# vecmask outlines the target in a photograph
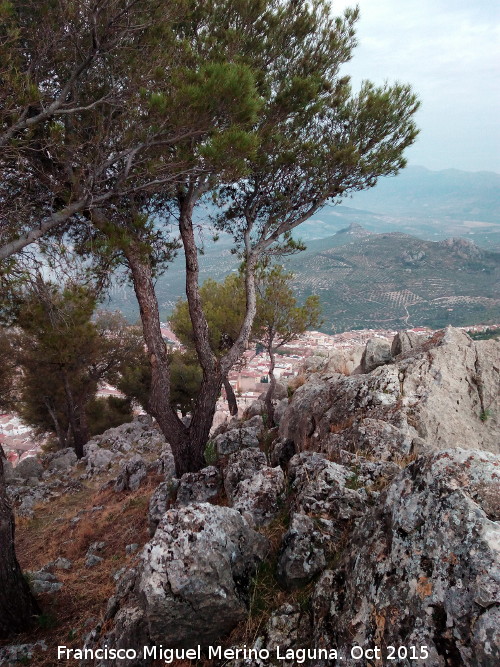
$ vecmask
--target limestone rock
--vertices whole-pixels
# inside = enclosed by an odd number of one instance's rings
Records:
[[[0,647],[0,665],[5,665],[9,667],[13,664],[18,663],[24,664],[42,651],[44,652],[48,650],[46,642],[42,640],[40,640],[32,644],[23,644],[11,645]]]
[[[244,416],[250,418],[258,415],[262,415],[265,411],[265,406],[263,400],[257,399],[251,403],[245,411]]]
[[[286,384],[277,380],[275,387],[273,398],[274,401],[278,401],[284,399],[288,397],[288,389]],[[258,400],[262,401],[264,404],[269,389],[260,395]]]
[[[361,359],[360,366],[360,373],[369,373],[373,370],[392,361],[391,345],[387,340],[380,338],[372,338],[367,341],[366,346]]]
[[[240,482],[251,477],[258,471],[265,467],[267,463],[265,454],[261,451],[255,448],[248,448],[230,455],[227,465],[224,471],[224,487],[227,497],[231,500],[234,498],[235,492]]]
[[[116,458],[116,454],[109,450],[101,447],[96,443],[91,441],[84,446],[84,455],[83,460],[86,464],[87,473],[92,474],[96,474],[109,469],[112,463]]]
[[[392,342],[391,347],[391,353],[393,357],[395,357],[401,354],[409,352],[418,348],[427,340],[429,336],[419,334],[409,331],[402,331],[397,333]]]
[[[307,357],[304,361],[301,368],[302,372],[306,373],[317,373],[326,369],[328,362],[328,357],[324,356],[316,355],[312,355],[314,356]]]
[[[57,451],[48,458],[48,463],[47,468],[49,472],[66,471],[76,464],[78,460],[75,450],[71,448],[68,448]]]
[[[72,566],[72,562],[70,560],[63,557],[58,557],[58,558],[50,562],[42,568],[44,572],[45,571],[62,570],[66,571],[70,570]]]
[[[277,403],[275,407],[274,414],[274,422],[276,426],[279,426],[282,418],[288,406],[289,402],[288,398],[284,398]]]
[[[15,468],[14,472],[16,477],[20,477],[25,480],[27,480],[30,478],[41,478],[43,473],[43,467],[37,458],[33,456],[30,456],[20,461]]]
[[[134,421],[109,429],[102,434],[93,438],[90,442],[122,455],[132,451],[136,453],[143,453],[161,451],[165,444],[165,438],[158,428],[153,426],[151,418],[145,415],[137,418]]]
[[[324,370],[331,373],[338,373],[344,375],[350,375],[355,369],[359,367],[365,348],[361,343],[352,347],[344,348],[339,348],[329,351],[327,364]]]
[[[273,466],[280,466],[285,469],[287,466],[290,460],[297,452],[296,445],[292,439],[278,438],[273,441],[270,448],[269,457],[270,464]]]
[[[294,513],[290,526],[283,539],[278,561],[278,576],[287,588],[295,588],[303,586],[326,567],[325,537],[312,518],[304,514]]]
[[[63,587],[63,583],[59,581],[57,577],[53,574],[44,570],[39,570],[41,571],[29,573],[32,589],[35,594],[42,593],[56,593]]]
[[[437,449],[444,449],[451,446],[467,449],[483,449],[500,454],[500,394],[500,340],[473,341],[464,333],[451,327],[434,335],[415,356],[398,361],[398,371],[404,378],[403,412],[414,427],[418,435]]]
[[[118,591],[108,617],[115,616],[115,626],[111,637],[104,640],[117,646],[143,646],[142,642],[161,644],[167,647],[190,647],[216,643],[219,638],[227,633],[246,616],[248,585],[257,563],[266,555],[268,540],[251,529],[243,517],[234,509],[202,503],[169,510],[162,519],[153,539],[144,547],[141,564],[132,579],[119,587],[129,586],[125,593]]]
[[[13,482],[16,478],[16,477],[12,463],[6,459],[5,459],[3,463],[4,471],[4,476],[6,484],[9,484]]]
[[[293,457],[289,465],[289,478],[292,484],[292,489],[295,494],[294,510],[310,516],[331,519],[338,523],[338,538],[346,526],[346,522],[361,516],[365,509],[367,498],[362,479],[346,467],[330,461],[318,454],[310,452],[304,452]]]
[[[215,437],[214,442],[217,454],[220,457],[228,455],[245,448],[259,446],[259,429],[255,427],[247,427],[243,427],[230,430]]]
[[[363,446],[367,451],[392,453],[389,458],[395,458],[397,446],[411,454],[417,440],[422,451],[422,443],[432,449],[445,449],[451,445],[468,449],[482,449],[500,453],[500,403],[499,398],[500,376],[500,341],[473,341],[463,332],[449,328],[436,334],[420,346],[400,355],[396,362],[377,368],[367,375],[312,375],[308,382],[297,389],[280,422],[279,431],[280,438],[293,440],[298,450],[328,451],[328,440],[330,436],[344,433],[344,440],[349,437],[349,429],[353,428],[351,442],[356,445],[356,438],[365,431]],[[375,422],[367,422],[368,419],[390,424],[401,433],[388,432],[387,448],[379,437],[383,430],[381,423],[374,429]],[[330,442],[335,446],[335,438]]]
[[[400,461],[414,452],[414,437],[404,430],[397,428],[385,420],[366,418],[337,433],[328,435],[325,440],[322,450],[332,455],[343,450],[372,458],[379,461]]]
[[[264,467],[256,472],[252,477],[244,479],[239,483],[233,496],[233,507],[240,512],[257,526],[269,524],[277,515],[281,508],[281,500],[285,490],[285,482],[282,468],[274,468]]]
[[[257,651],[265,649],[274,657],[278,648],[281,656],[285,655],[287,650],[291,649],[296,650],[308,645],[311,634],[311,627],[309,615],[300,609],[299,605],[286,603],[274,610],[266,624],[262,635],[258,637],[251,648]],[[267,660],[249,658],[231,660],[224,663],[227,667],[267,667],[271,663]],[[307,662],[280,658],[279,664],[283,667],[294,667],[298,664],[310,664]]]
[[[366,645],[427,646],[429,656],[418,663],[426,667],[461,665],[468,667],[492,667],[500,662],[500,524],[500,458],[486,452],[449,450],[419,458],[396,477],[376,506],[364,515],[351,534],[338,570],[325,572],[317,584],[313,600],[315,645],[337,646],[346,655],[353,644]],[[343,663],[349,667],[359,664],[347,658]]]
[[[165,444],[162,450],[158,459],[156,460],[154,465],[156,473],[164,476],[166,482],[176,476],[176,472],[175,461],[171,447],[169,444]]]
[[[222,478],[218,469],[214,466],[209,466],[196,473],[187,473],[183,475],[180,481],[177,493],[176,505],[186,505],[197,502],[204,502],[216,497],[222,492]]]
[[[174,499],[178,484],[178,479],[173,479],[167,482],[163,482],[159,484],[153,493],[150,499],[147,519],[150,536],[153,536],[159,523],[164,515],[171,505]]]
[[[147,475],[147,465],[143,458],[138,453],[122,464],[114,486],[115,492],[132,491],[137,490]]]

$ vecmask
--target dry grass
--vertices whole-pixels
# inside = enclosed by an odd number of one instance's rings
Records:
[[[330,424],[330,433],[337,434],[351,427],[357,419],[357,415],[351,415],[346,418],[340,422]]]
[[[112,574],[122,567],[131,565],[136,555],[126,555],[125,546],[131,543],[142,545],[149,539],[146,517],[150,495],[159,482],[157,477],[149,477],[146,484],[134,492],[115,493],[111,488],[101,491],[102,479],[96,484],[90,484],[80,492],[62,496],[40,507],[32,520],[20,519],[16,529],[16,551],[22,569],[36,571],[59,556],[72,560],[72,568],[68,571],[57,571],[57,576],[64,585],[59,593],[37,595],[43,613],[37,626],[28,634],[18,636],[5,643],[32,643],[43,639],[49,648],[46,652],[39,652],[28,664],[38,667],[51,667],[57,664],[57,645],[63,645],[73,648],[82,648],[83,638],[101,619],[110,596],[114,594],[115,584]],[[85,555],[90,544],[99,540],[107,543],[99,554],[104,560],[92,568],[85,568]],[[78,661],[69,660],[63,664],[77,665]],[[81,519],[77,522],[70,521],[77,516]]]
[[[288,384],[288,387],[290,396],[300,387],[306,383],[308,379],[305,374],[299,374],[291,379]]]

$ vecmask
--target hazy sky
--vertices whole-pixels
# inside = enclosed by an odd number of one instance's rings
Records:
[[[334,13],[340,13],[345,7],[359,5],[361,12],[357,33],[359,43],[352,61],[345,66],[343,71],[352,75],[355,84],[365,77],[378,83],[397,80],[411,83],[423,103],[417,119],[421,131],[416,144],[407,153],[410,164],[418,164],[433,169],[455,168],[472,171],[487,170],[500,172],[500,3],[496,0],[361,0],[350,2],[346,0],[330,0]]]

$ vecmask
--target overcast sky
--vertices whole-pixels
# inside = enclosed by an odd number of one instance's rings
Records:
[[[435,169],[455,168],[471,171],[486,170],[500,172],[500,3],[496,0],[361,0],[350,2],[346,0],[330,0],[335,14],[340,13],[345,7],[359,5],[361,13],[357,31],[359,44],[352,60],[342,70],[351,75],[355,84],[365,77],[378,83],[397,80],[411,83],[423,103],[417,119],[421,132],[414,147],[408,150],[409,163]]]

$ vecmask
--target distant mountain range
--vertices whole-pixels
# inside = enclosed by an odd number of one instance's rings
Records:
[[[422,167],[408,167],[396,177],[381,179],[375,188],[354,194],[352,198],[343,201],[343,205],[325,208],[316,216],[299,227],[297,234],[306,241],[329,236],[354,221],[373,232],[403,232],[429,240],[438,240],[455,236],[472,239],[477,244],[488,248],[495,247],[500,250],[500,175],[492,172],[464,172],[456,170],[431,171]]]
[[[417,325],[438,328],[451,324],[456,326],[500,321],[500,253],[487,251],[464,239],[456,239],[434,242],[399,233],[373,234],[354,224],[331,237],[311,242],[307,251],[289,259],[286,266],[296,274],[295,286],[302,299],[313,293],[320,295],[324,313],[324,329],[339,331],[356,328],[406,328]]]
[[[318,292],[324,306],[324,331],[371,327],[397,328],[420,325],[439,327],[449,324],[462,325],[500,321],[500,175],[487,172],[470,173],[453,170],[435,172],[419,167],[409,167],[397,177],[383,180],[372,190],[356,194],[349,202],[361,208],[341,206],[325,207],[316,217],[299,226],[296,236],[306,241],[307,251],[284,260],[284,264],[296,274],[296,287],[301,298]],[[237,268],[237,259],[231,253],[232,242],[228,235],[222,235],[217,243],[210,242],[207,234],[200,262],[202,281],[209,277],[220,280]],[[156,284],[163,319],[167,318],[175,301],[184,295],[184,258],[179,256]],[[117,286],[112,292],[111,307],[119,308],[131,319],[137,319],[138,309],[132,289]],[[450,241],[451,236],[463,239]]]

